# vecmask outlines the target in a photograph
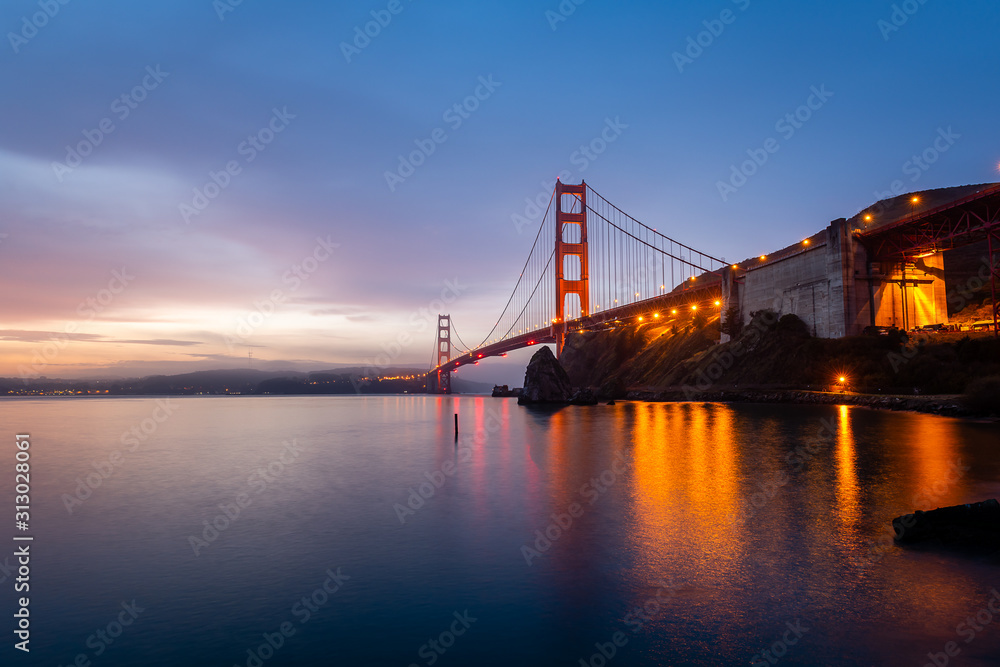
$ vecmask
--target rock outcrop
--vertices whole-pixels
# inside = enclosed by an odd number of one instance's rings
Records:
[[[589,388],[584,388],[582,389],[576,389],[570,399],[570,403],[574,405],[597,405],[599,401],[595,392]]]
[[[532,357],[526,369],[524,385],[518,400],[518,405],[545,404],[569,404],[573,396],[573,392],[568,375],[562,366],[552,353],[549,347],[543,345]]]
[[[1000,504],[995,498],[977,503],[941,508],[926,512],[920,511],[898,517],[892,520],[897,542],[904,544],[932,541],[951,546],[981,548],[992,551],[1000,547]]]
[[[653,402],[681,402],[686,401],[709,402],[801,404],[818,405],[855,405],[884,410],[920,412],[955,417],[970,417],[976,415],[962,405],[961,396],[886,396],[866,394],[839,393],[775,388],[735,389],[710,389],[702,392],[695,387],[674,387],[659,389],[637,389],[627,392],[626,398],[630,400]]]

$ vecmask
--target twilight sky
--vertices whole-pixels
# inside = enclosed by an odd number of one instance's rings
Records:
[[[146,375],[245,365],[252,345],[255,367],[313,369],[372,360],[385,351],[398,364],[427,366],[433,343],[432,321],[443,295],[463,340],[473,345],[486,335],[509,295],[540,221],[526,200],[545,200],[556,175],[573,184],[583,179],[636,218],[704,251],[735,261],[785,246],[892,193],[999,180],[996,0],[787,2],[724,0],[688,2],[375,0],[360,2],[197,0],[150,1],[6,0],[1,4],[0,109],[0,376]],[[472,380],[510,380],[500,366],[482,366],[463,374]],[[580,150],[602,136],[613,139],[601,154]],[[755,155],[764,164],[747,166],[749,179],[732,173]]]

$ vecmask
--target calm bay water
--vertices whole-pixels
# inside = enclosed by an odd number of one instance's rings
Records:
[[[542,412],[520,408],[512,400],[469,397],[197,398],[0,400],[4,470],[13,469],[15,432],[32,434],[31,654],[12,650],[13,579],[1,568],[3,664],[70,665],[82,654],[92,665],[581,665],[723,665],[778,664],[924,665],[951,641],[962,651],[952,664],[995,665],[1000,657],[1000,616],[976,631],[962,622],[987,608],[993,588],[1000,588],[1000,566],[991,558],[896,548],[887,540],[889,519],[916,507],[934,507],[1000,497],[1000,427],[931,416],[834,407],[632,403]],[[7,476],[0,500],[13,513],[12,475]],[[453,413],[459,412],[463,438],[455,445]],[[0,567],[13,548],[0,550]]]

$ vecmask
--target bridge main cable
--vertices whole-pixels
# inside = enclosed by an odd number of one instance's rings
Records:
[[[497,330],[518,294],[518,290],[525,277],[525,273],[531,263],[543,231],[546,227],[545,223],[548,218],[555,196],[554,189],[548,205],[524,266],[514,287],[506,305],[495,323],[482,342],[478,345],[477,349],[489,343],[492,337]],[[551,262],[551,253],[548,261],[542,270],[531,293],[525,301],[524,307],[513,321],[511,325],[501,338],[505,338],[512,331],[531,303],[531,299],[537,291],[539,285],[542,281]]]
[[[623,211],[600,194],[591,186],[587,184],[588,190],[604,203],[624,217],[648,231],[666,240],[670,243],[718,263],[723,266],[727,265],[725,260],[717,258],[676,240],[652,228]],[[693,267],[708,271],[713,270],[700,266],[653,245],[644,240],[639,238],[616,224],[588,204],[587,208],[603,220],[625,234],[651,248]]]

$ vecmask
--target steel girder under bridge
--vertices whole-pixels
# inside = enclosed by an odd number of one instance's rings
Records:
[[[903,267],[904,275],[906,265],[918,259],[960,246],[986,241],[988,249],[987,260],[990,276],[993,327],[994,335],[1000,334],[1000,303],[997,298],[1000,279],[1000,184],[993,184],[960,198],[941,205],[917,211],[916,206],[922,203],[919,196],[912,197],[913,207],[910,214],[884,224],[875,224],[855,234],[867,250],[869,261],[897,263]],[[867,220],[873,218],[870,214],[863,217]]]

